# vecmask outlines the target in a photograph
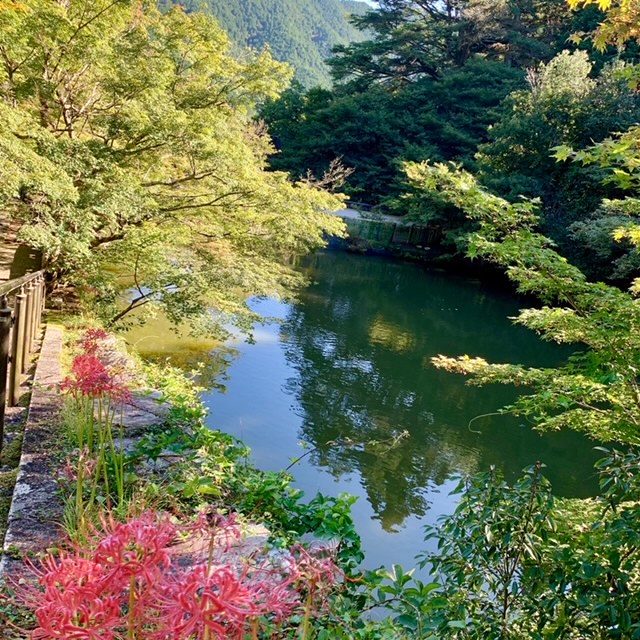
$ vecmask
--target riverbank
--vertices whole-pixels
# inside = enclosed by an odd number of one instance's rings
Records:
[[[472,260],[451,244],[447,245],[441,227],[405,221],[401,216],[394,216],[370,213],[348,208],[333,213],[343,219],[346,225],[347,233],[345,237],[329,236],[327,240],[329,249],[347,252],[365,256],[372,256],[421,264],[431,269],[438,270],[458,276],[481,280],[483,284],[511,292],[516,293],[513,282],[508,278],[504,270],[491,263],[478,259]]]
[[[254,637],[284,638],[295,632],[305,639],[317,638],[320,630],[360,628],[375,624],[391,630],[393,622],[376,623],[363,621],[355,604],[381,584],[382,575],[368,582],[356,567],[361,559],[359,540],[349,516],[349,499],[317,496],[307,503],[292,486],[288,474],[261,472],[247,462],[247,450],[240,441],[205,427],[197,388],[176,369],[148,365],[124,355],[113,338],[101,330],[90,329],[67,341],[67,355],[60,354],[61,334],[58,328],[49,328],[39,366],[3,562],[8,589],[0,609],[6,638],[52,638],[63,629],[86,633],[106,632],[105,619],[78,612],[71,623],[60,618],[60,606],[73,607],[74,583],[53,578],[72,561],[77,580],[109,540],[121,539],[141,527],[157,541],[168,534],[157,571],[145,562],[136,569],[135,580],[114,590],[92,577],[92,607],[104,606],[114,598],[122,601],[119,615],[108,619],[115,637],[150,639],[165,622],[162,616],[151,623],[141,608],[152,602],[141,595],[148,591],[162,598],[176,570],[186,582],[200,576],[223,603],[216,581],[223,576],[254,596],[240,622],[223,611],[211,618],[226,634],[243,627]],[[101,559],[101,570],[128,571],[126,559]],[[171,638],[200,638],[206,622],[187,633],[176,632]],[[60,361],[71,361],[66,377],[60,369]],[[135,546],[142,554],[145,541],[136,536]],[[26,591],[17,584],[37,583]],[[130,599],[138,601],[135,614]],[[25,629],[15,628],[16,619]]]

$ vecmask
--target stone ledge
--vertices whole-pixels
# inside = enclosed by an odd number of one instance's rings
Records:
[[[31,400],[26,421],[22,453],[8,521],[8,525],[0,567],[0,581],[9,576],[20,578],[24,571],[22,557],[47,548],[59,538],[63,507],[57,491],[57,485],[54,479],[54,452],[59,449],[61,397],[56,390],[61,379],[62,328],[47,326],[34,377]]]

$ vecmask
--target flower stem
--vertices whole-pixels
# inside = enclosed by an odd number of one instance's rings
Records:
[[[135,576],[131,576],[130,580],[129,599],[129,605],[127,621],[127,636],[128,640],[135,640],[136,635],[135,630],[135,613],[136,591],[136,580]]]
[[[310,586],[305,605],[304,618],[300,636],[301,640],[307,640],[310,638],[311,622],[313,599],[314,586],[313,581]]]

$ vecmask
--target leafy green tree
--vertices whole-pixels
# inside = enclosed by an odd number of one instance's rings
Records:
[[[378,9],[353,19],[355,26],[374,35],[365,41],[335,47],[335,56],[329,61],[335,80],[351,82],[362,89],[373,83],[396,85],[422,77],[439,78],[444,69],[450,66],[462,66],[476,54],[514,66],[524,67],[541,59],[549,59],[559,48],[558,43],[564,40],[567,25],[571,20],[562,0],[519,0],[515,2],[488,0],[380,0]]]
[[[495,471],[477,475],[461,483],[457,491],[462,494],[455,514],[443,518],[437,526],[427,528],[428,537],[438,540],[438,552],[424,555],[423,562],[437,572],[439,585],[413,609],[401,600],[395,606],[404,612],[399,621],[413,620],[439,638],[474,639],[566,638],[573,639],[637,638],[639,631],[640,600],[636,587],[640,559],[638,552],[638,455],[605,450],[606,456],[597,464],[602,496],[588,501],[555,500],[549,484],[542,475],[543,466],[539,463],[525,470],[522,478],[509,487]]]
[[[604,50],[608,45],[614,44],[620,47],[632,39],[640,42],[640,7],[635,0],[566,0],[571,9],[583,8],[595,5],[606,14],[606,19],[600,22],[593,35],[594,43],[598,49]]]
[[[638,202],[630,198],[623,200],[604,200],[598,209],[589,217],[574,223],[569,227],[569,241],[571,245],[571,254],[578,264],[588,265],[588,272],[590,277],[611,282],[622,287],[627,286],[640,271],[640,255],[634,242],[628,239],[627,235],[633,235],[638,219]]]
[[[321,245],[324,233],[340,233],[340,224],[322,211],[339,208],[339,200],[305,183],[292,184],[283,173],[266,171],[266,156],[271,150],[269,138],[249,118],[260,101],[276,97],[289,79],[290,69],[272,59],[268,53],[251,53],[241,62],[230,56],[230,42],[213,19],[201,14],[186,15],[179,7],[165,14],[129,0],[76,0],[63,4],[26,0],[18,10],[0,10],[1,145],[10,152],[0,162],[2,207],[23,222],[22,239],[43,252],[46,267],[54,279],[67,279],[88,286],[113,322],[137,307],[163,307],[172,320],[212,318],[208,308],[239,320],[250,317],[244,301],[249,294],[281,293],[297,280],[285,264],[290,255]],[[135,291],[123,310],[119,305],[124,291]]]
[[[461,68],[448,70],[437,82],[427,77],[408,84],[393,92],[377,84],[364,91],[312,89],[305,92],[300,85],[294,86],[277,101],[266,104],[260,112],[280,151],[269,159],[271,166],[302,177],[308,169],[320,176],[334,158],[339,157],[344,165],[354,169],[345,186],[345,191],[355,199],[375,203],[386,202],[404,192],[406,187],[400,163],[405,160],[419,161],[427,159],[445,160],[458,159],[473,167],[473,156],[479,143],[487,139],[487,129],[501,100],[522,81],[522,73],[502,64],[474,58]]]
[[[515,322],[538,332],[544,339],[562,343],[579,345],[577,352],[564,366],[548,369],[530,368],[515,364],[494,364],[466,355],[455,358],[439,355],[434,361],[436,366],[468,375],[472,384],[500,383],[517,385],[532,390],[504,410],[528,418],[540,429],[572,428],[603,441],[613,441],[634,444],[640,443],[640,396],[638,392],[637,363],[640,358],[640,307],[632,294],[602,283],[589,282],[581,272],[555,251],[553,243],[536,231],[538,220],[535,203],[526,200],[511,203],[482,189],[469,173],[453,171],[446,166],[421,164],[412,168],[414,181],[439,192],[478,224],[478,230],[469,237],[469,256],[475,258],[480,257],[503,267],[522,293],[535,294],[545,306],[521,311]]]
[[[603,198],[619,195],[620,191],[614,184],[602,184],[603,172],[594,165],[586,169],[574,164],[557,162],[553,150],[560,145],[580,147],[606,139],[612,132],[626,129],[640,118],[640,101],[637,93],[629,86],[627,73],[634,68],[620,64],[607,66],[599,75],[593,77],[593,65],[584,51],[571,53],[564,51],[548,63],[529,73],[529,90],[514,92],[505,103],[499,121],[489,130],[490,142],[481,146],[478,158],[484,184],[512,200],[522,195],[541,198],[543,231],[559,242],[564,255],[577,259],[592,248],[583,232],[569,233],[569,226],[592,216]],[[591,269],[587,259],[579,263],[591,275],[604,275],[602,269]]]

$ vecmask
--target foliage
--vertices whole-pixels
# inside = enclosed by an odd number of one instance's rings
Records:
[[[487,143],[483,157],[488,181],[501,186],[505,192],[542,189],[548,171],[559,169],[549,157],[551,147],[559,143],[566,118],[562,112],[568,103],[585,139],[600,139],[637,118],[637,95],[626,87],[625,79],[612,80],[612,71],[604,75],[587,99],[584,94],[590,67],[585,56],[562,55],[547,67],[543,66],[565,47],[574,47],[566,38],[577,29],[587,29],[596,24],[592,10],[571,14],[560,0],[513,2],[384,0],[376,10],[354,18],[354,23],[367,34],[366,40],[337,48],[330,62],[337,82],[332,91],[294,87],[277,101],[267,104],[260,112],[272,134],[279,152],[270,157],[270,165],[299,177],[307,172],[322,173],[336,156],[355,172],[346,179],[345,192],[355,201],[363,201],[421,221],[442,224],[457,251],[461,220],[442,200],[415,191],[403,178],[402,162],[458,160],[469,170],[476,170],[475,153]],[[528,76],[545,85],[532,107],[525,106],[529,95],[521,91],[525,69],[541,64],[539,71]],[[566,179],[566,202],[585,191],[584,178],[573,186],[573,174]],[[597,195],[586,204],[588,214],[596,208]],[[503,99],[515,89],[519,91],[500,109]],[[567,87],[574,87],[581,97],[571,97]],[[552,86],[562,95],[555,105]],[[559,190],[552,184],[547,193],[556,194]],[[582,100],[579,115],[573,103]],[[522,163],[508,154],[522,154]],[[598,117],[606,121],[593,130]],[[560,76],[571,79],[564,88]],[[491,127],[502,116],[502,121],[492,131]]]
[[[588,265],[588,273],[595,279],[608,280],[620,286],[628,284],[640,271],[640,255],[636,249],[636,245],[625,237],[627,233],[633,234],[637,224],[637,217],[631,208],[632,199],[622,200],[604,200],[599,208],[590,217],[572,224],[569,228],[569,236],[572,243],[572,254],[578,263]]]
[[[519,71],[497,63],[474,58],[460,68],[447,71],[436,81],[429,78],[415,81],[392,92],[381,86],[374,85],[363,91],[311,89],[305,92],[299,84],[286,91],[280,100],[267,104],[259,111],[280,150],[268,160],[274,169],[289,171],[293,176],[304,176],[308,169],[320,176],[337,156],[345,166],[355,169],[347,179],[344,189],[353,199],[393,206],[392,199],[407,188],[401,169],[402,160],[420,161],[427,159],[446,160],[457,159],[473,165],[473,156],[479,143],[487,140],[487,128],[494,120],[495,110],[503,98],[521,82],[522,75]]]
[[[630,39],[640,40],[640,7],[637,0],[567,0],[569,7],[574,10],[580,7],[586,7],[590,5],[597,5],[599,9],[606,13],[606,19],[600,23],[593,36],[593,40],[596,47],[601,50],[611,43],[621,46]]]
[[[318,638],[430,638],[465,640],[491,638],[563,638],[638,638],[640,602],[637,592],[640,563],[638,552],[638,476],[639,454],[603,450],[607,456],[597,463],[602,495],[589,501],[555,499],[538,463],[528,469],[512,487],[494,470],[462,480],[456,491],[461,498],[454,514],[442,517],[436,526],[426,526],[426,539],[437,541],[437,552],[422,554],[421,564],[432,572],[433,582],[423,582],[399,566],[365,573],[359,582],[332,600],[330,624],[320,629]],[[359,612],[384,610],[385,618],[369,620],[356,617]]]
[[[639,398],[637,385],[638,329],[640,319],[638,301],[630,294],[608,285],[588,282],[582,273],[554,250],[550,241],[536,231],[535,203],[526,200],[511,203],[482,189],[470,174],[451,170],[443,165],[423,165],[413,167],[415,177],[425,188],[437,190],[479,224],[479,230],[469,237],[469,256],[483,258],[502,266],[521,292],[537,295],[546,306],[521,311],[516,322],[536,331],[546,340],[579,345],[580,349],[565,365],[552,369],[531,368],[516,364],[491,364],[480,358],[439,356],[433,360],[437,366],[471,376],[472,384],[483,384],[497,382],[532,388],[533,392],[522,396],[506,410],[530,418],[537,427],[545,429],[573,428],[598,439],[632,443],[640,442],[638,418]]]
[[[340,233],[341,223],[323,211],[339,208],[339,200],[303,183],[293,184],[281,173],[264,171],[270,141],[249,117],[258,102],[277,96],[289,79],[289,68],[273,60],[268,52],[246,54],[243,61],[232,58],[229,40],[212,19],[202,14],[186,15],[179,7],[163,15],[152,6],[125,0],[94,2],[79,0],[64,4],[29,0],[22,11],[0,11],[0,82],[4,99],[0,108],[2,148],[0,206],[23,222],[22,239],[43,252],[46,269],[54,276],[85,285],[106,316],[116,321],[129,311],[144,305],[148,314],[161,305],[174,323],[186,318],[213,320],[208,310],[215,309],[218,321],[250,315],[244,301],[249,294],[281,293],[297,280],[285,263],[290,256],[322,244],[324,233]],[[133,288],[129,304],[121,309],[121,295]]]
[[[276,59],[287,62],[296,69],[296,76],[305,86],[328,85],[330,81],[329,72],[325,62],[333,46],[359,40],[364,36],[349,21],[350,14],[362,14],[372,7],[366,3],[354,1],[347,3],[340,0],[326,0],[322,2],[285,0],[275,3],[264,0],[242,0],[232,3],[221,0],[208,0],[204,3],[192,1],[185,4],[189,10],[201,10],[206,7],[237,44],[261,50],[268,46]]]
[[[462,496],[454,514],[443,520],[438,527],[427,527],[427,539],[434,536],[438,541],[438,552],[423,557],[422,566],[429,564],[442,582],[442,590],[438,595],[446,601],[447,615],[442,616],[440,624],[446,635],[453,635],[453,629],[457,629],[463,637],[484,637],[507,638],[520,636],[511,630],[529,622],[522,615],[523,610],[535,608],[539,594],[531,588],[528,572],[536,568],[541,559],[540,548],[554,529],[551,513],[553,502],[548,484],[541,475],[539,466],[525,470],[525,474],[512,488],[502,481],[493,469],[485,474],[479,474],[460,484],[456,491]]]
[[[559,47],[566,24],[570,18],[559,0],[537,0],[533,2],[489,2],[485,0],[472,0],[439,2],[434,0],[381,0],[376,11],[354,18],[354,25],[374,35],[363,42],[335,48],[336,55],[329,61],[336,81],[351,82],[362,90],[372,83],[397,85],[426,76],[437,80],[448,66],[460,67],[476,55],[504,62],[511,66],[526,67],[533,60],[548,59]]]
[[[427,616],[432,622],[438,638],[637,638],[640,628],[637,622],[640,604],[636,589],[640,566],[637,548],[638,453],[605,452],[608,456],[597,464],[601,479],[602,496],[589,503],[554,500],[548,483],[541,474],[541,464],[526,470],[522,478],[509,488],[494,470],[474,477],[460,484],[461,499],[454,515],[443,518],[437,527],[427,527],[427,535],[438,540],[438,552],[424,556],[423,563],[431,566],[437,573],[441,587],[428,603]]]
[[[637,93],[629,86],[625,73],[633,67],[620,64],[607,66],[599,75],[593,77],[593,65],[585,52],[562,52],[551,61],[528,74],[529,90],[514,92],[504,104],[500,118],[489,132],[490,142],[480,147],[479,160],[482,183],[513,201],[521,195],[541,198],[542,230],[560,244],[563,254],[574,260],[594,249],[586,237],[568,234],[569,225],[596,216],[601,218],[602,212],[597,212],[602,198],[616,196],[616,185],[602,183],[602,173],[594,165],[584,169],[569,163],[557,163],[552,151],[565,145],[579,148],[606,139],[614,131],[625,129],[637,121],[640,114],[640,104]],[[592,276],[600,274],[597,269],[592,269],[588,255],[578,264]]]
[[[105,362],[105,342],[109,335],[102,329],[88,329],[78,342],[82,350],[73,360],[70,374],[60,383],[60,390],[72,400],[65,414],[66,424],[71,429],[76,463],[68,462],[64,473],[75,485],[75,497],[68,501],[66,523],[69,531],[73,530],[81,540],[87,535],[87,518],[91,516],[100,497],[110,506],[115,495],[117,509],[124,508],[125,492],[125,465],[123,447],[123,424],[122,414],[125,404],[131,397],[129,373],[120,365]],[[113,426],[118,412],[120,412],[120,432],[118,442],[113,433]],[[99,496],[99,486],[102,481],[104,495]]]

